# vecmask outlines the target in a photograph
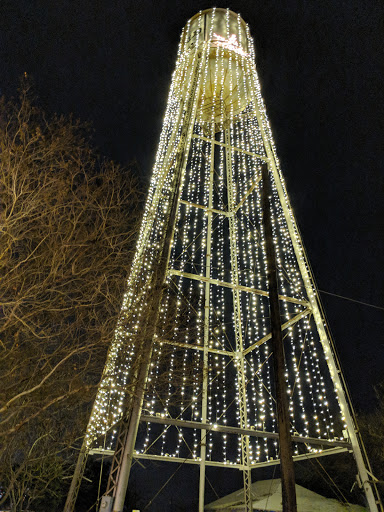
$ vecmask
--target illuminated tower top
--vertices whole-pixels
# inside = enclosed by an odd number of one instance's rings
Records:
[[[253,46],[247,25],[241,17],[234,12],[224,9],[208,9],[197,14],[189,20],[183,32],[180,46],[182,58],[191,61],[197,53],[201,53],[205,47],[209,46],[209,52],[207,56],[207,67],[204,80],[199,86],[199,105],[201,109],[201,119],[207,122],[212,122],[212,112],[217,123],[224,112],[226,118],[240,113],[247,105],[250,94],[243,87],[238,87],[238,83],[247,83],[244,79],[244,58],[252,60]],[[218,70],[220,70],[221,80],[217,79]],[[216,131],[220,130],[220,125],[216,125]],[[188,81],[185,81],[184,86],[188,88]],[[235,67],[237,76],[234,75]]]
[[[144,215],[119,320],[87,430],[82,454],[93,451],[96,442],[112,449],[116,445],[106,497],[114,500],[114,512],[122,510],[131,461],[137,459],[200,465],[199,512],[204,512],[206,466],[243,471],[245,511],[252,511],[251,470],[279,463],[282,443],[277,418],[281,419],[275,375],[280,374],[286,387],[279,395],[288,399],[287,428],[295,461],[353,450],[363,482],[369,479],[338,365],[279,164],[255,66],[255,54],[249,28],[239,15],[224,9],[208,9],[191,18],[183,29]],[[275,371],[277,331],[283,336],[278,348],[284,351],[280,371]],[[275,302],[272,297],[270,245],[274,246]],[[372,511],[377,511],[371,487],[366,491]],[[281,325],[276,330],[270,317],[278,316]],[[272,315],[272,302],[277,303],[277,315]]]
[[[224,9],[217,8],[215,9],[209,9],[199,12],[190,19],[187,24],[187,32],[184,31],[181,42],[182,52],[195,48],[204,42],[208,42],[213,46],[220,46],[227,47],[231,50],[244,54],[249,53],[249,43],[247,33],[247,26],[244,20],[237,14],[232,11]],[[229,39],[227,33],[231,34]],[[215,16],[211,16],[214,11]]]

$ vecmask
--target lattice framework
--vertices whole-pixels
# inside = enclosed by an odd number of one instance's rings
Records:
[[[228,10],[213,9],[197,15],[189,21],[182,35],[144,216],[120,317],[86,434],[85,447],[94,451],[93,442],[107,434],[110,450],[117,435],[116,425],[123,415],[129,419],[129,397],[138,393],[137,376],[149,345],[143,334],[156,319],[150,345],[150,363],[146,371],[146,390],[139,407],[144,428],[139,434],[133,457],[187,462],[200,465],[200,512],[204,506],[205,465],[243,469],[246,509],[251,510],[251,468],[279,462],[272,369],[265,245],[261,200],[261,164],[267,163],[273,193],[271,197],[274,241],[277,256],[280,304],[286,361],[286,377],[295,458],[300,459],[348,450],[353,450],[363,481],[368,481],[368,475],[324,317],[281,172],[257,77],[253,44],[248,27],[239,16]],[[165,284],[160,293],[158,267],[167,254]],[[376,501],[367,483],[366,489],[371,508]],[[159,295],[158,317],[153,311],[154,295]],[[164,233],[171,228],[169,241]],[[124,431],[118,438],[127,438]]]

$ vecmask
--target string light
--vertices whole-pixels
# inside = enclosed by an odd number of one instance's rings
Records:
[[[307,266],[298,233],[288,226],[287,216],[294,216],[282,203],[282,196],[289,206],[288,195],[277,157],[256,71],[253,41],[248,28],[240,18],[229,11],[214,9],[190,20],[182,33],[144,214],[120,316],[86,434],[89,445],[102,435],[108,433],[111,447],[116,433],[112,428],[122,415],[136,371],[135,362],[139,354],[139,337],[146,320],[145,316],[173,192],[173,179],[178,151],[184,150],[181,189],[167,273],[143,408],[146,415],[207,423],[211,426],[204,439],[200,439],[200,430],[149,423],[137,442],[136,451],[172,457],[200,458],[202,443],[207,445],[206,458],[227,463],[242,463],[244,447],[241,437],[215,430],[222,425],[276,432],[276,408],[274,394],[268,298],[255,290],[267,291],[267,269],[261,195],[261,163],[273,159],[277,171],[269,174],[272,186],[271,208],[274,244],[276,251],[282,324],[292,322],[284,330],[287,387],[292,434],[330,439],[342,436],[343,422],[336,393],[326,363],[326,356],[309,304],[316,295],[315,287],[301,265]],[[250,437],[249,461],[255,463],[278,458],[278,449],[276,440]],[[182,136],[189,98],[192,102],[191,139],[182,147]],[[314,450],[310,445],[295,445],[295,453]],[[204,33],[204,16],[209,16],[208,30]],[[207,391],[206,409],[202,399]],[[238,296],[240,310],[235,309]],[[204,361],[204,347],[208,355]]]

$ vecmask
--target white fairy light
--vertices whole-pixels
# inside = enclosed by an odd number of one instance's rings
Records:
[[[188,144],[189,149],[182,157],[180,194],[166,278],[143,408],[146,415],[198,422],[203,418],[215,428],[206,434],[206,458],[227,463],[242,463],[242,446],[240,436],[219,432],[220,425],[241,426],[239,368],[245,364],[247,427],[276,433],[276,413],[270,340],[254,345],[270,332],[268,300],[265,295],[243,291],[240,295],[240,318],[235,319],[231,286],[234,282],[234,263],[230,258],[237,258],[239,286],[267,292],[265,237],[263,223],[260,171],[262,161],[270,157],[265,145],[270,147],[277,170],[277,177],[270,171],[272,189],[271,206],[273,233],[278,269],[279,293],[287,298],[280,302],[282,323],[288,322],[305,311],[308,288],[315,297],[316,290],[308,275],[302,273],[278,192],[276,180],[288,199],[258,81],[252,37],[240,17],[233,24],[226,10],[224,33],[220,33],[214,23],[216,10],[212,10],[208,34],[203,39],[202,19],[188,22],[182,34],[140,232],[120,316],[86,434],[89,446],[99,436],[111,431],[110,446],[117,433],[110,430],[120,419],[125,407],[135,361],[139,351],[138,339],[146,319],[145,315],[172,200],[175,166],[178,154]],[[283,332],[286,357],[286,374],[292,432],[303,436],[333,439],[340,434],[343,425],[336,394],[325,363],[326,357],[312,316],[305,314]],[[137,451],[172,457],[200,458],[200,429],[159,425],[155,421],[148,424],[137,444]],[[250,441],[250,460],[260,462],[278,457],[277,441],[253,437]],[[205,312],[205,291],[208,239],[208,209],[211,201],[212,230],[209,279],[217,281],[209,285],[209,310]],[[202,411],[204,334],[209,324],[207,379],[207,411]],[[189,98],[195,115],[187,144],[182,140]],[[252,348],[243,358],[232,355],[236,348],[236,329],[240,329],[245,350]],[[234,217],[235,255],[230,252],[229,215]],[[214,185],[211,199],[209,190],[211,161],[214,165]],[[230,142],[231,166],[227,160],[225,145]],[[233,188],[233,205],[228,205],[229,185]],[[306,261],[301,253],[300,264]],[[217,282],[230,283],[221,287]]]

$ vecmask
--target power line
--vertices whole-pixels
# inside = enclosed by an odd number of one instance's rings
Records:
[[[344,299],[349,301],[353,302],[370,307],[384,311],[384,307],[382,307],[354,299],[336,294],[322,290],[319,290],[319,292],[329,295]]]

